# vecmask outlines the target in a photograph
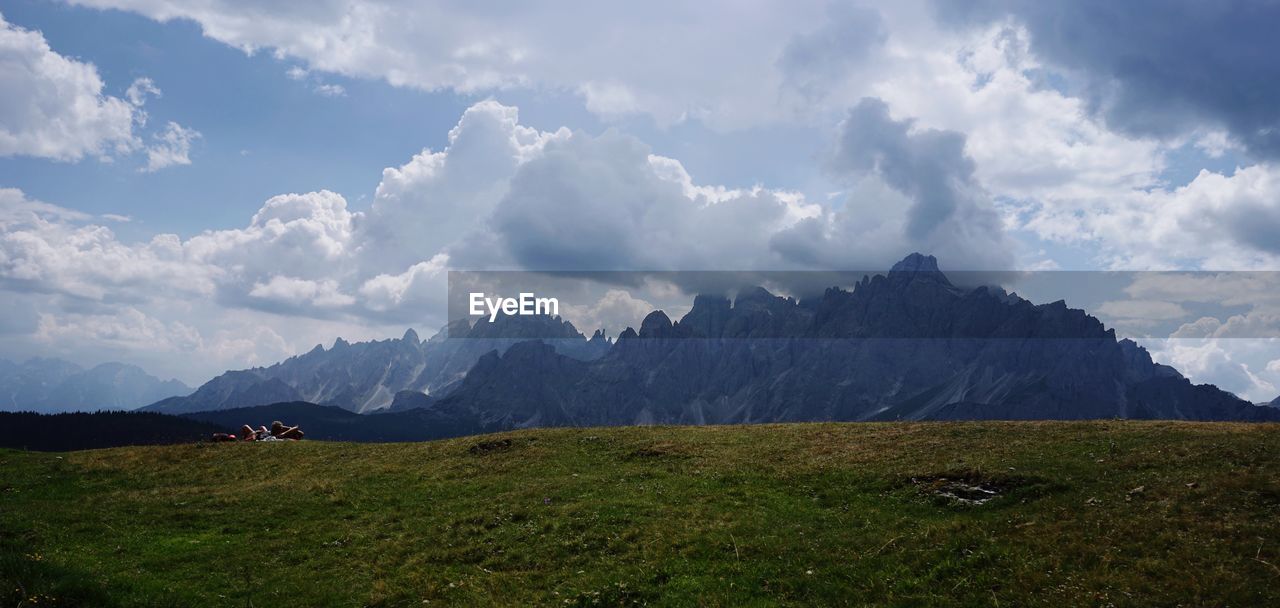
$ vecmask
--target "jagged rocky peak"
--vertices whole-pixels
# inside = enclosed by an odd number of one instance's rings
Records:
[[[946,285],[952,284],[938,268],[937,260],[934,256],[917,253],[911,253],[902,260],[894,264],[888,273],[889,279],[906,279],[913,280],[922,278],[935,280]]]
[[[467,337],[471,329],[471,324],[468,318],[460,318],[449,323],[435,336],[431,338],[432,342],[438,339],[457,338]]]
[[[1020,303],[1024,300],[1015,292],[1010,292],[998,285],[980,285],[974,289],[975,293],[984,293],[993,297],[999,301],[1011,305]]]
[[[760,286],[753,286],[740,290],[734,299],[733,308],[733,313],[744,313],[763,312],[771,314],[788,310],[794,306],[796,302],[791,298],[785,298],[774,294]]]
[[[655,310],[645,317],[641,324],[639,336],[647,338],[654,337],[661,337],[670,332],[673,324],[667,315],[661,310]]]
[[[500,357],[512,360],[521,360],[542,362],[553,358],[556,352],[553,346],[540,340],[529,340],[514,344]]]
[[[557,315],[537,314],[539,315],[519,316],[500,315],[494,320],[480,319],[467,329],[465,318],[455,321],[459,331],[455,332],[455,325],[451,323],[448,329],[450,337],[514,339],[586,339],[572,323]]]
[[[679,322],[680,326],[686,328],[696,335],[705,336],[718,336],[722,333],[725,326],[732,313],[731,304],[728,298],[722,295],[708,295],[704,294],[695,296],[692,308]]]
[[[408,328],[405,332],[402,337],[402,341],[410,343],[414,345],[418,345],[420,343],[420,339],[416,331],[412,328]]]
[[[738,308],[751,307],[757,305],[767,305],[777,297],[763,287],[759,286],[752,286],[743,289],[738,293],[734,301],[733,307]]]
[[[936,258],[931,255],[924,255],[917,252],[910,254],[900,261],[894,264],[889,272],[939,272]]]
[[[715,294],[700,294],[695,296],[690,313],[697,312],[711,313],[730,310],[731,305],[729,299],[723,295]]]

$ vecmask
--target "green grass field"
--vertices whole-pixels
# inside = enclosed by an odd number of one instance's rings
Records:
[[[1224,423],[1044,422],[831,424],[537,430],[418,444],[209,444],[57,453],[0,452],[0,606],[416,606],[433,605],[678,606],[827,605],[1280,606],[1280,426]],[[974,486],[997,493],[983,505],[948,497],[991,497]]]

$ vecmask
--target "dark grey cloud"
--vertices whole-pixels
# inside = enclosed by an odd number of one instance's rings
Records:
[[[791,205],[768,189],[722,192],[722,199],[686,190],[695,187],[675,160],[652,157],[650,147],[633,137],[610,131],[598,136],[576,133],[570,138],[549,142],[539,156],[521,165],[511,179],[509,190],[497,204],[485,225],[492,235],[464,241],[469,245],[449,250],[456,267],[492,267],[476,256],[486,253],[469,243],[478,242],[506,253],[519,267],[549,270],[732,269],[776,268],[780,262],[761,243],[774,229],[784,224]]]
[[[879,12],[867,8],[844,4],[831,4],[827,10],[827,21],[815,31],[795,35],[788,41],[777,61],[777,66],[783,74],[787,84],[807,99],[818,99],[829,93],[832,86],[849,78],[887,38],[886,26]]]
[[[1061,2],[1005,0],[935,0],[935,7],[943,22],[961,26],[985,24],[1011,15],[1030,31],[1032,51],[1041,59],[1071,74],[1074,92],[1087,100],[1093,112],[1104,117],[1111,127],[1134,135],[1177,136],[1204,125],[1225,129],[1254,155],[1266,158],[1280,158],[1280,35],[1280,2],[1272,0],[1215,1],[1191,0],[1076,0]]]
[[[844,206],[819,217],[807,219],[775,235],[770,246],[786,258],[808,266],[839,268],[854,260],[885,265],[912,251],[932,252],[955,268],[994,269],[1010,267],[1013,249],[990,199],[974,177],[974,162],[965,152],[966,136],[954,131],[913,128],[912,120],[893,120],[885,103],[877,98],[862,99],[839,125],[832,150],[826,161],[828,171],[852,187]],[[878,178],[880,186],[866,187],[866,178]]]
[[[930,129],[910,133],[912,121],[892,121],[887,105],[877,98],[865,98],[851,110],[840,127],[834,152],[829,160],[829,167],[839,176],[859,175],[874,171],[890,186],[914,200],[909,216],[905,236],[916,239],[925,237],[953,215],[962,199],[978,188],[974,180],[974,163],[964,152],[965,136],[959,132]]]
[[[1229,233],[1237,240],[1264,252],[1280,255],[1280,207],[1273,201],[1266,202],[1254,201],[1242,201],[1241,203],[1225,210],[1221,219]]]

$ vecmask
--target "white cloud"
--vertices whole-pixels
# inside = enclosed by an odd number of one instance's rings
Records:
[[[444,280],[449,258],[447,254],[437,254],[427,261],[415,264],[401,274],[379,274],[365,281],[359,288],[359,294],[365,298],[366,307],[378,312],[386,312],[410,306],[438,305],[443,303],[446,286]]]
[[[1265,369],[1267,353],[1275,355],[1277,345],[1268,340],[1255,340],[1243,341],[1211,339],[1177,339],[1144,341],[1144,345],[1150,350],[1154,360],[1174,367],[1197,383],[1211,383],[1253,402],[1269,401],[1275,397],[1277,390],[1276,385],[1253,370]],[[1249,361],[1258,359],[1259,355],[1264,357],[1258,367],[1251,366]]]
[[[343,86],[335,84],[318,83],[313,87],[313,91],[322,96],[329,97],[342,97],[346,95],[346,90]]]
[[[867,252],[843,248],[839,238],[811,243],[806,257],[777,246],[776,239],[806,221],[841,222],[905,246],[939,244],[926,238],[901,241],[908,226],[901,194],[886,186],[859,191],[859,207],[899,209],[886,218],[848,215],[793,193],[760,187],[737,189],[697,183],[678,160],[656,155],[639,139],[611,131],[598,136],[567,131],[543,132],[519,124],[517,109],[486,100],[469,108],[450,132],[448,147],[438,152],[425,150],[403,165],[386,169],[368,212],[352,213],[342,195],[327,191],[278,195],[266,201],[244,228],[207,231],[187,239],[163,233],[144,243],[126,243],[88,216],[31,200],[14,190],[0,196],[0,279],[13,286],[100,302],[142,302],[151,297],[212,299],[222,306],[306,316],[382,321],[421,318],[443,299],[445,267],[486,268],[735,269],[842,267],[893,261],[858,258]],[[1000,241],[996,225],[971,248],[968,242],[952,239],[946,249],[959,261],[1000,254],[989,249]],[[959,163],[953,186],[966,190],[966,161],[950,148],[945,163]],[[960,213],[973,214],[983,203],[963,199]],[[901,123],[893,123],[894,137],[908,137]],[[895,177],[893,183],[918,198],[919,194]],[[912,140],[927,149],[927,138]]]
[[[1030,35],[1022,26],[1003,22],[963,36],[940,36],[935,44],[926,39],[938,34],[929,27],[906,28],[899,19],[892,23],[898,45],[889,44],[897,74],[874,82],[870,87],[897,114],[917,117],[921,126],[956,130],[966,135],[965,152],[974,160],[976,180],[997,199],[1008,229],[1028,232],[1045,241],[1078,246],[1092,252],[1103,267],[1138,269],[1206,268],[1213,269],[1280,268],[1280,262],[1280,182],[1276,166],[1266,163],[1240,168],[1229,174],[1202,171],[1191,183],[1175,187],[1162,181],[1168,152],[1186,143],[1182,140],[1164,142],[1110,131],[1084,99],[1052,86],[1053,72],[1031,52]],[[1205,130],[1194,137],[1195,146],[1218,155],[1234,145],[1221,131]]]
[[[268,200],[244,229],[209,231],[184,241],[172,234],[161,234],[144,243],[123,243],[109,228],[89,222],[90,216],[26,198],[19,190],[0,190],[0,283],[19,289],[58,294],[95,302],[142,301],[157,297],[206,298],[214,296],[230,305],[278,305],[284,285],[278,277],[314,282],[314,289],[298,305],[328,309],[352,303],[329,285],[341,275],[350,250],[352,226],[356,216],[347,211],[345,199],[331,192],[283,195]]]
[[[580,134],[547,142],[540,156],[520,165],[511,178],[509,189],[494,208],[478,243],[495,243],[489,250],[504,253],[509,263],[517,267],[548,269],[724,269],[780,267],[787,262],[767,248],[768,236],[792,223],[802,213],[792,208],[804,203],[763,188],[710,199],[701,193],[719,191],[692,187],[682,179],[683,167],[673,167],[670,159],[651,160],[651,150],[639,140],[611,131],[596,137]],[[483,260],[494,264],[493,256],[479,256],[468,240],[450,251],[462,263]]]
[[[0,188],[0,226],[6,229],[23,223],[37,221],[41,219],[61,221],[75,221],[90,219],[88,214],[27,198],[21,190],[14,188]]]
[[[629,291],[621,289],[610,289],[597,301],[589,305],[577,306],[568,305],[561,311],[563,317],[572,323],[581,331],[590,332],[597,328],[605,330],[608,335],[615,337],[627,327],[637,328],[646,315],[657,309],[655,305],[643,299],[634,297]]]
[[[268,288],[277,277],[316,283],[311,297],[299,300],[293,308],[305,312],[308,304],[323,304],[318,314],[331,315],[330,309],[347,301],[324,287],[326,281],[341,281],[349,274],[357,248],[353,240],[354,226],[361,216],[349,212],[344,197],[329,191],[279,195],[267,200],[245,228],[204,232],[179,245],[190,263],[219,270],[218,297],[228,305],[261,307],[279,311],[281,291]]]
[[[762,3],[745,12],[734,4],[669,2],[581,7],[572,13],[535,4],[492,11],[465,3],[427,6],[390,0],[370,3],[341,0],[319,4],[251,6],[241,0],[190,3],[177,0],[79,0],[82,5],[127,9],[161,20],[188,18],[200,24],[207,36],[247,51],[270,49],[293,64],[286,74],[302,81],[323,72],[382,79],[394,85],[469,93],[499,93],[517,87],[531,92],[577,93],[590,111],[607,117],[645,113],[662,125],[693,119],[721,130],[765,125],[826,125],[864,96],[885,100],[895,120],[915,119],[913,128],[952,131],[965,135],[964,154],[974,163],[973,182],[989,194],[1007,231],[1076,248],[1098,265],[1118,268],[1273,267],[1280,263],[1280,244],[1270,237],[1280,225],[1273,166],[1256,164],[1229,175],[1205,173],[1183,187],[1162,182],[1167,156],[1175,145],[1217,156],[1238,146],[1219,125],[1194,124],[1177,141],[1110,130],[1093,102],[1098,91],[1080,91],[1065,68],[1038,55],[1035,36],[1053,35],[1037,22],[983,19],[977,29],[936,23],[929,3]]]
[[[291,308],[304,308],[308,306],[314,306],[321,309],[346,307],[354,303],[355,299],[341,291],[335,280],[324,280],[320,281],[301,279],[276,275],[266,282],[256,282],[249,291],[249,296]]]
[[[143,77],[135,79],[126,90],[123,99],[105,94],[104,83],[93,64],[66,57],[52,50],[40,32],[26,30],[9,23],[0,15],[0,86],[6,93],[0,100],[0,156],[30,156],[70,162],[78,161],[87,156],[106,161],[141,150],[146,152],[147,162],[140,170],[148,173],[169,166],[190,164],[190,143],[201,134],[170,121],[162,131],[151,134],[151,142],[145,146],[137,129],[147,126],[149,116],[144,106],[148,98],[161,96],[161,91],[151,79]]]
[[[151,144],[146,147],[147,159],[147,164],[139,170],[145,172],[152,172],[168,167],[179,165],[191,165],[189,155],[192,142],[202,137],[201,133],[193,129],[184,127],[174,122],[169,122],[163,131],[153,135]]]
[[[643,106],[631,89],[625,85],[615,82],[598,82],[592,81],[584,83],[577,88],[578,92],[583,98],[585,107],[591,112],[604,116],[619,116],[643,112]]]
[[[298,353],[298,346],[288,341],[269,325],[257,324],[229,329],[219,329],[214,332],[212,339],[207,341],[205,351],[217,362],[232,362],[236,365],[247,366],[268,365]]]
[[[1253,310],[1244,314],[1230,315],[1225,323],[1213,317],[1202,317],[1194,322],[1181,325],[1170,337],[1175,339],[1183,338],[1263,339],[1280,338],[1280,314],[1257,310]]]
[[[54,293],[95,301],[145,299],[150,294],[164,293],[207,294],[212,293],[214,277],[221,273],[219,269],[191,264],[185,257],[175,235],[158,235],[147,243],[125,244],[107,227],[86,223],[90,216],[26,198],[19,190],[0,189],[0,283],[25,290]]]
[[[16,190],[0,191],[0,281],[3,285],[112,306],[122,303],[148,317],[157,301],[204,307],[203,352],[248,353],[235,331],[253,333],[255,325],[230,326],[245,311],[318,323],[273,331],[289,346],[306,345],[298,336],[341,327],[373,328],[406,323],[436,324],[446,268],[768,269],[876,267],[914,248],[937,254],[951,267],[1007,264],[1009,245],[965,136],[890,116],[888,106],[859,106],[840,127],[830,168],[845,185],[841,200],[810,202],[800,194],[763,187],[734,188],[698,183],[679,160],[654,154],[641,140],[619,133],[544,132],[521,125],[515,108],[484,100],[465,111],[442,151],[425,150],[402,165],[385,169],[368,211],[352,213],[342,195],[326,191],[280,195],[267,200],[244,228],[210,231],[185,239],[163,234],[143,243],[125,243],[89,216],[29,199]],[[1187,313],[1159,290],[1198,293],[1213,286],[1136,283],[1128,292],[1133,301],[1108,303],[1102,311],[1128,317],[1172,319]],[[620,326],[649,304],[617,298],[572,313],[583,326]],[[1166,354],[1210,373],[1248,379],[1249,366],[1205,350],[1184,348]],[[96,313],[66,309],[41,322],[48,336],[60,327],[103,326]],[[1226,321],[1201,333],[1221,337]],[[1262,391],[1269,379],[1259,381],[1239,390]],[[173,327],[171,318],[149,331]]]
[[[53,51],[40,32],[26,30],[9,23],[0,15],[0,87],[5,93],[0,99],[0,156],[33,156],[65,161],[76,161],[86,156],[102,157],[130,151],[139,145],[133,130],[135,107],[129,101],[103,94],[103,82],[94,65],[65,57]],[[141,99],[141,93],[130,88]]]
[[[1049,240],[1093,244],[1100,250],[1100,261],[1111,267],[1137,269],[1205,268],[1215,270],[1280,269],[1280,243],[1274,236],[1280,233],[1280,170],[1270,165],[1261,164],[1235,170],[1231,176],[1203,170],[1191,183],[1174,189],[1156,188],[1119,191],[1108,197],[1043,202],[1028,209],[1024,227]]]
[[[495,8],[464,2],[433,4],[392,0],[361,2],[350,0],[293,5],[227,0],[193,3],[176,0],[74,0],[85,6],[130,10],[161,21],[184,18],[198,23],[206,36],[251,53],[262,48],[303,63],[298,69],[385,80],[395,86],[409,86],[431,91],[446,89],[468,94],[493,92],[517,87],[578,93],[592,110],[608,116],[644,112],[664,125],[695,117],[719,125],[742,125],[770,119],[784,75],[774,66],[793,36],[820,32],[832,15],[818,3],[779,3],[756,5],[748,11],[733,3],[692,3],[670,0],[637,4],[591,3],[566,11],[554,5],[522,4]],[[831,25],[828,40],[838,37]],[[733,27],[725,27],[731,14]]]
[[[1267,308],[1280,308],[1280,273],[1268,271],[1226,271],[1220,272],[1201,271],[1197,272],[1135,272],[1132,282],[1124,289],[1127,294],[1136,299],[1157,299],[1180,302],[1215,302],[1230,306],[1259,306]]]
[[[1280,244],[1269,236],[1280,229],[1275,169],[1265,164],[1243,168],[1231,175],[1203,173],[1191,183],[1177,188],[1161,181],[1171,146],[1189,146],[1217,156],[1236,146],[1222,129],[1200,124],[1178,142],[1110,131],[1086,94],[1068,87],[1069,75],[1037,56],[1031,29],[1011,18],[973,29],[937,25],[927,4],[908,2],[891,5],[765,3],[745,12],[713,3],[586,7],[571,13],[535,5],[490,12],[470,5],[430,6],[396,1],[246,8],[240,0],[193,4],[172,0],[82,0],[84,5],[130,9],[156,19],[191,18],[212,38],[245,50],[268,48],[299,63],[288,70],[290,78],[309,79],[322,72],[383,79],[395,85],[468,93],[524,90],[578,93],[589,111],[606,116],[646,113],[662,124],[695,119],[718,129],[781,124],[826,125],[865,96],[883,99],[895,121],[914,120],[911,129],[953,131],[964,135],[964,154],[973,164],[972,182],[990,197],[1004,230],[1037,240],[1069,245],[1105,268],[1259,268],[1280,265]],[[857,229],[840,231],[835,216],[809,224],[811,237],[840,233],[891,239],[892,231],[877,223],[875,231],[861,225],[860,217],[880,215],[878,208],[843,211]],[[452,206],[471,214],[502,195],[503,179],[489,192]],[[431,152],[399,169],[427,171],[439,152]],[[959,229],[975,248],[988,225]],[[491,173],[503,175],[510,160],[503,153]],[[396,197],[394,176],[384,181],[387,197]],[[416,253],[401,268],[424,258]],[[870,193],[875,184],[857,184]]]
[[[57,316],[47,313],[40,314],[36,338],[47,343],[83,343],[87,342],[133,350],[146,350],[168,353],[189,353],[200,348],[202,344],[199,332],[190,326],[177,321],[166,323],[151,317],[133,306],[105,314],[93,314],[73,313]]]
[[[359,227],[365,260],[379,273],[392,269],[399,272],[416,263],[430,259],[490,215],[507,190],[517,167],[540,154],[548,141],[570,138],[570,131],[543,132],[518,124],[518,109],[491,101],[482,101],[468,108],[448,136],[449,145],[442,151],[423,150],[402,166],[384,169],[368,218]],[[475,242],[470,245],[473,250],[485,247],[485,243]]]
[[[1121,300],[1117,301],[1106,301],[1095,312],[1131,323],[1138,321],[1159,321],[1180,319],[1185,317],[1189,314],[1187,310],[1177,303],[1153,300]]]
[[[147,113],[143,107],[148,97],[162,97],[162,91],[157,87],[151,78],[141,77],[134,80],[126,91],[125,97],[134,108],[134,121],[140,126],[145,126],[149,117]]]
[[[891,52],[896,73],[871,85],[873,93],[887,102],[896,115],[917,118],[921,126],[958,131],[966,135],[965,152],[974,160],[977,179],[995,195],[1016,200],[1055,201],[1107,196],[1119,191],[1150,186],[1163,166],[1161,150],[1157,143],[1113,134],[1090,115],[1084,102],[1032,78],[1044,68],[1029,51],[1026,31],[1004,23],[964,36],[949,36],[928,28],[903,34]],[[900,17],[893,27],[904,29]]]

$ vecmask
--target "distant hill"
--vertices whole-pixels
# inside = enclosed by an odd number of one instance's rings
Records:
[[[125,410],[134,409],[167,397],[191,393],[191,388],[176,380],[160,380],[136,366],[112,362],[101,364],[87,370],[73,363],[55,358],[33,358],[19,364],[0,359],[0,411],[31,411],[49,413],[114,409]]]
[[[0,412],[0,447],[44,451],[64,451],[126,446],[188,443],[208,440],[221,427],[201,421],[153,413],[112,411],[110,412],[43,414],[31,412]]]
[[[330,350],[318,345],[310,351],[271,366],[226,372],[204,384],[190,395],[165,399],[147,406],[144,410],[177,414],[297,401],[331,405],[362,413],[389,408],[398,392],[409,390],[421,393],[445,394],[455,387],[479,358],[489,351],[503,352],[511,345],[528,339],[519,337],[522,332],[544,338],[561,353],[572,358],[587,360],[600,356],[609,346],[602,336],[589,340],[566,321],[549,317],[522,318],[516,332],[510,317],[503,317],[496,323],[477,324],[474,328],[462,321],[442,329],[435,337],[423,342],[411,328],[399,339],[350,343],[338,337]]]

